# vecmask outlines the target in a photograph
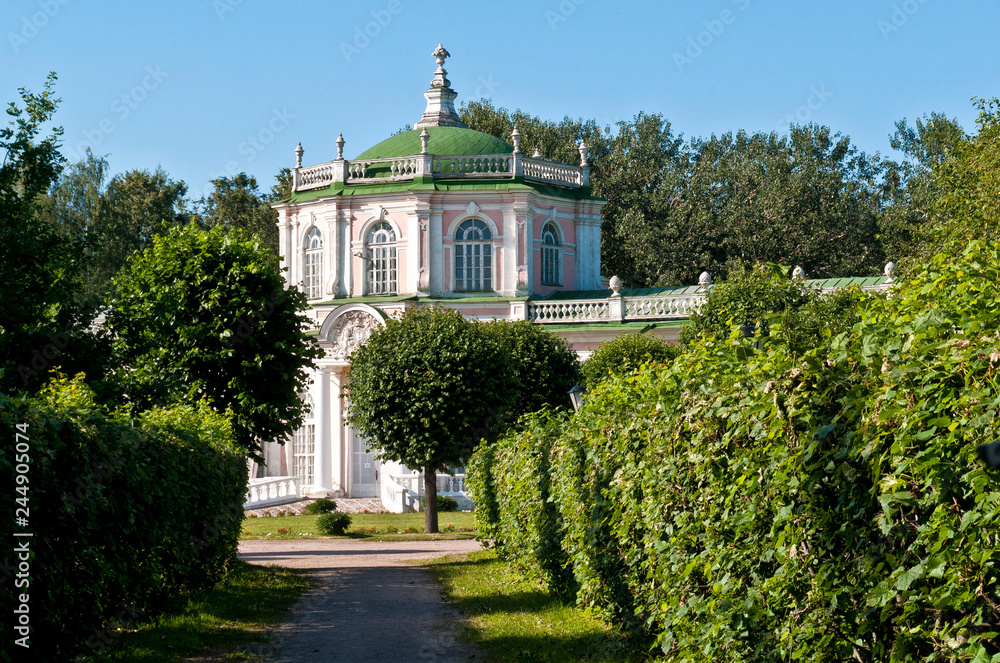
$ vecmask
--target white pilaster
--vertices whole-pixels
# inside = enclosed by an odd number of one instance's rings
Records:
[[[317,409],[316,416],[315,443],[314,453],[315,493],[331,493],[333,489],[332,484],[332,452],[330,384],[330,368],[321,366],[316,369],[315,382],[314,401]]]

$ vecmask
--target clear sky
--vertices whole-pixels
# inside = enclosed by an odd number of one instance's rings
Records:
[[[58,72],[57,94],[63,100],[55,121],[65,128],[64,153],[72,159],[88,145],[108,158],[113,172],[161,166],[173,179],[183,179],[197,198],[214,176],[246,170],[268,191],[280,166],[294,166],[294,145],[303,142],[305,166],[335,158],[335,138],[342,131],[348,159],[420,117],[435,64],[430,54],[440,41],[453,54],[445,66],[460,102],[485,97],[502,106],[557,120],[567,115],[613,124],[643,111],[661,113],[688,138],[741,129],[772,131],[786,125],[790,116],[827,125],[847,135],[865,152],[887,154],[894,121],[938,111],[957,118],[967,130],[975,127],[971,98],[1000,96],[1000,4],[994,0],[727,0],[640,2],[593,0],[505,0],[501,2],[334,1],[194,0],[163,2],[87,0],[3,0],[0,14],[0,102],[15,101],[19,86],[40,92],[47,72]]]

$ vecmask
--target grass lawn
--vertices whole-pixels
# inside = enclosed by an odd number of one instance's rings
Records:
[[[475,539],[475,521],[473,512],[448,512],[439,514],[439,534],[425,534],[421,532],[424,522],[424,513],[387,514],[350,514],[351,522],[347,536],[334,538],[351,538],[382,541],[444,539]],[[311,536],[323,536],[315,527],[317,516],[309,515],[246,518],[243,522],[241,539],[280,538],[299,538]],[[414,530],[406,534],[408,527]],[[446,531],[451,526],[455,531]],[[354,532],[361,528],[364,532]],[[466,531],[459,530],[466,527]]]
[[[88,663],[134,662],[145,663],[174,663],[195,655],[207,656],[205,660],[226,661],[266,661],[266,640],[264,632],[299,595],[310,586],[310,582],[301,572],[281,567],[267,567],[238,562],[229,578],[200,600],[189,602],[181,611],[161,616],[150,622],[123,626],[108,632],[109,644],[95,655],[76,659]]]
[[[469,619],[469,639],[480,646],[490,661],[507,662],[543,661],[549,663],[565,663],[585,661],[603,661],[613,663],[630,663],[653,660],[644,654],[629,653],[620,634],[613,628],[578,607],[565,604],[549,595],[538,582],[526,579],[511,566],[497,558],[493,551],[488,550],[463,555],[459,555],[421,562],[435,574],[449,598]]]

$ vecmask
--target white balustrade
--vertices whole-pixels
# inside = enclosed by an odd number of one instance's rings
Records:
[[[599,299],[597,300],[569,300],[541,301],[529,302],[529,316],[532,321],[538,323],[564,323],[609,321],[612,319],[609,299]]]
[[[417,172],[417,159],[413,157],[400,157],[398,158],[374,159],[348,162],[347,171],[347,182],[353,184],[376,183],[382,181],[389,181],[412,180]],[[375,175],[373,167],[381,171],[388,171],[387,174]]]
[[[297,501],[300,497],[300,477],[286,476],[272,477],[260,479],[251,479],[247,490],[245,502],[243,506],[244,509],[254,509]]]
[[[625,297],[625,316],[626,320],[686,318],[698,311],[705,298],[702,294],[671,296]]]
[[[459,178],[509,176],[513,170],[513,155],[443,155],[434,157],[432,170],[435,177]]]
[[[328,163],[304,168],[298,168],[293,171],[293,191],[300,191],[327,187],[334,181],[334,166],[332,161]]]
[[[583,186],[582,169],[580,168],[538,159],[524,158],[522,164],[523,171],[525,179],[537,180],[550,183],[575,187]]]

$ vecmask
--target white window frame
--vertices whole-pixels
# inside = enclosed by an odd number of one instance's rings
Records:
[[[323,243],[322,232],[314,225],[306,234],[304,242],[303,283],[303,288],[308,300],[313,300],[321,298],[322,294],[323,268]]]
[[[463,221],[456,229],[454,243],[455,254],[453,263],[454,275],[454,292],[493,292],[493,236],[490,227],[483,219],[471,218]]]
[[[292,474],[300,479],[300,487],[311,486],[315,484],[315,430],[314,407],[312,398],[307,395],[303,400],[306,408],[306,412],[302,426],[293,433],[293,461]]]
[[[561,251],[558,231],[552,222],[548,222],[542,227],[541,238],[542,242],[541,251],[541,285],[562,286]]]
[[[368,294],[376,295],[385,294],[395,294],[398,289],[398,280],[396,234],[391,225],[385,221],[379,221],[368,231],[366,242],[367,247],[366,288]]]

